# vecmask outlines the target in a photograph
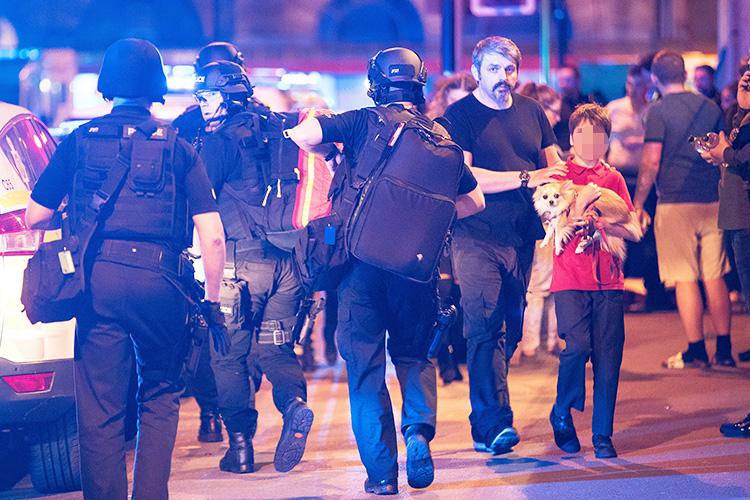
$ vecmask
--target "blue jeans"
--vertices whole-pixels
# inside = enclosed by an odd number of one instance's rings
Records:
[[[742,290],[746,303],[746,308],[750,309],[750,228],[746,229],[734,230],[725,231],[727,232],[734,251],[736,268],[738,273]]]

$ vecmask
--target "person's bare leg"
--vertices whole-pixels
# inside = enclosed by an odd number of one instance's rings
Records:
[[[678,310],[682,325],[689,343],[698,342],[704,340],[703,327],[703,303],[700,291],[697,282],[678,282],[676,285],[676,299]]]
[[[716,334],[725,335],[730,333],[731,323],[731,308],[727,286],[723,278],[712,280],[708,280],[704,281],[704,285],[710,317]]]

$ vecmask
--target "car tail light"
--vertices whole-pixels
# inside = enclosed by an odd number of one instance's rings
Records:
[[[51,388],[54,377],[54,372],[42,373],[6,376],[1,377],[11,388],[15,393],[27,393],[47,391]]]
[[[19,255],[32,255],[37,249],[40,243],[41,235],[41,231],[28,229],[25,223],[25,210],[18,210],[16,211],[0,214],[0,255],[6,256]]]

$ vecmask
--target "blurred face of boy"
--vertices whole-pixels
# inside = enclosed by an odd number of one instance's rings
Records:
[[[498,109],[507,109],[512,103],[511,91],[516,87],[518,80],[518,69],[516,65],[513,61],[498,53],[492,52],[488,52],[483,55],[481,63],[481,67],[478,71],[476,66],[472,66],[472,73],[478,83],[477,91],[482,97],[480,101],[490,101],[494,102]]]
[[[603,157],[607,150],[609,145],[609,137],[603,128],[586,120],[582,120],[575,128],[572,132],[571,141],[574,150],[575,158],[587,166],[593,166]]]

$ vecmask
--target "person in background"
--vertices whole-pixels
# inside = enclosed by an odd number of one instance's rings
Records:
[[[738,111],[733,120],[732,129],[728,138],[721,132],[718,146],[700,154],[706,161],[718,166],[721,171],[719,223],[727,232],[735,253],[737,268],[743,290],[750,290],[750,71],[745,64],[744,70],[738,85],[737,96]],[[750,438],[750,412],[745,418],[737,422],[724,423],[719,430],[724,436]],[[738,354],[741,361],[750,361],[750,350]]]
[[[580,71],[577,65],[563,65],[557,71],[557,76],[558,90],[562,98],[560,118],[554,130],[558,145],[566,154],[570,147],[570,132],[568,128],[568,122],[571,115],[576,106],[588,102],[587,97],[582,94],[580,87]]]
[[[526,296],[527,307],[524,314],[523,335],[520,345],[520,349],[514,354],[511,364],[520,363],[522,358],[534,359],[541,344],[542,332],[544,328],[544,320],[546,317],[546,352],[551,353],[557,353],[559,348],[558,343],[557,320],[555,313],[554,300],[550,291],[552,276],[552,265],[553,245],[540,247],[541,241],[537,241]],[[540,103],[551,126],[554,127],[560,120],[561,97],[554,89],[546,85],[527,82],[519,88],[519,94],[533,99]]]
[[[688,348],[664,360],[663,367],[671,369],[682,369],[687,367],[706,368],[710,366],[704,338],[703,323],[704,306],[698,282],[703,282],[711,319],[717,335],[714,363],[723,366],[735,366],[731,351],[730,327],[731,319],[728,291],[723,277],[729,270],[722,233],[718,226],[719,173],[698,156],[688,140],[690,136],[699,136],[723,129],[723,117],[718,105],[704,96],[687,91],[684,84],[686,76],[684,60],[679,53],[663,50],[656,54],[652,66],[652,78],[658,86],[661,99],[650,107],[647,115],[645,141],[634,201],[635,209],[644,228],[651,220],[644,210],[646,199],[655,182],[659,191],[654,227],[661,279],[667,287],[675,287],[679,315],[688,341]]]
[[[461,72],[440,78],[435,85],[434,91],[432,97],[429,102],[426,115],[433,119],[443,115],[448,106],[461,99],[476,89],[477,85],[476,81],[470,73],[466,72]]]
[[[708,65],[702,65],[695,68],[693,78],[693,84],[695,88],[699,93],[715,102],[717,105],[721,105],[721,94],[715,86],[715,69]]]
[[[439,373],[444,385],[464,379],[459,367],[460,362],[465,362],[466,342],[462,334],[463,312],[460,308],[460,286],[453,271],[452,254],[448,246],[439,264],[440,276],[438,287],[438,293],[442,306],[456,305],[459,310],[457,317],[448,334],[444,338],[437,356]],[[476,89],[477,83],[471,74],[467,72],[462,72],[442,77],[437,82],[431,99],[428,106],[427,116],[434,119],[443,115],[448,106],[461,99]]]

